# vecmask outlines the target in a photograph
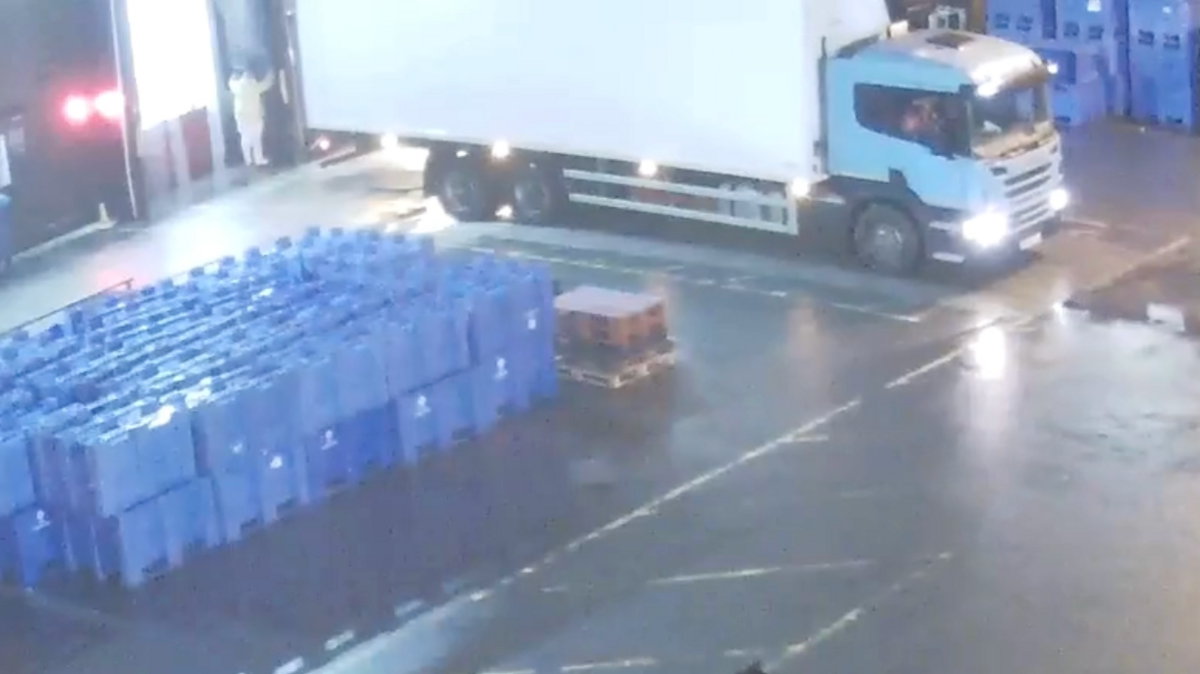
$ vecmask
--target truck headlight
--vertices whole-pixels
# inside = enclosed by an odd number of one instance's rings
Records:
[[[1009,224],[1007,216],[1002,213],[994,211],[989,211],[967,219],[962,224],[962,236],[967,241],[980,246],[988,247],[996,245],[1003,241],[1009,234]]]
[[[1049,198],[1049,206],[1053,211],[1058,212],[1065,210],[1070,203],[1070,193],[1064,188],[1057,188],[1050,193]]]

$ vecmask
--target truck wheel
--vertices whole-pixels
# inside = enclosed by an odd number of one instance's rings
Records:
[[[522,224],[543,225],[550,224],[561,215],[566,198],[561,173],[553,167],[532,163],[518,169],[512,177],[512,203],[514,219]]]
[[[444,210],[457,220],[465,222],[477,222],[492,219],[495,213],[496,205],[489,180],[478,163],[470,161],[460,161],[447,168],[438,185],[437,196]]]
[[[864,265],[876,271],[896,275],[911,275],[917,270],[920,260],[922,244],[918,228],[910,216],[900,209],[886,204],[874,203],[866,206],[856,217],[853,230],[853,245],[855,254]]]

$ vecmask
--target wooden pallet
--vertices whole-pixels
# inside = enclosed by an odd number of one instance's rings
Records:
[[[560,356],[557,363],[557,370],[560,377],[577,382],[612,389],[618,389],[650,377],[674,366],[677,361],[677,353],[673,347],[668,350],[663,350],[626,363],[622,366],[611,371],[600,370],[574,364]]]

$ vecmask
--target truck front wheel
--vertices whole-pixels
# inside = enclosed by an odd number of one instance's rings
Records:
[[[444,210],[459,221],[475,222],[492,219],[496,209],[491,182],[479,162],[465,158],[448,165],[438,183],[437,196]]]
[[[541,225],[550,224],[561,215],[566,198],[561,172],[553,166],[539,163],[531,163],[516,170],[512,180],[513,215],[516,221],[524,224]]]
[[[919,230],[911,217],[900,208],[882,203],[872,203],[861,209],[855,218],[853,230],[853,247],[855,254],[864,265],[873,270],[892,275],[911,275],[916,272],[921,259],[922,245]]]

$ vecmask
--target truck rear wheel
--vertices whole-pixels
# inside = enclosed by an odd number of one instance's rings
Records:
[[[873,270],[892,275],[913,275],[917,270],[921,259],[922,245],[920,233],[913,219],[900,208],[882,203],[872,203],[863,208],[855,219],[853,230],[853,247],[855,255],[864,265]]]
[[[448,166],[438,182],[437,196],[444,210],[457,220],[467,222],[489,220],[493,218],[497,206],[490,180],[480,162],[467,157]]]
[[[512,203],[514,219],[519,223],[538,225],[550,224],[561,215],[566,199],[561,172],[552,166],[544,164],[531,162],[517,170],[512,177]]]

